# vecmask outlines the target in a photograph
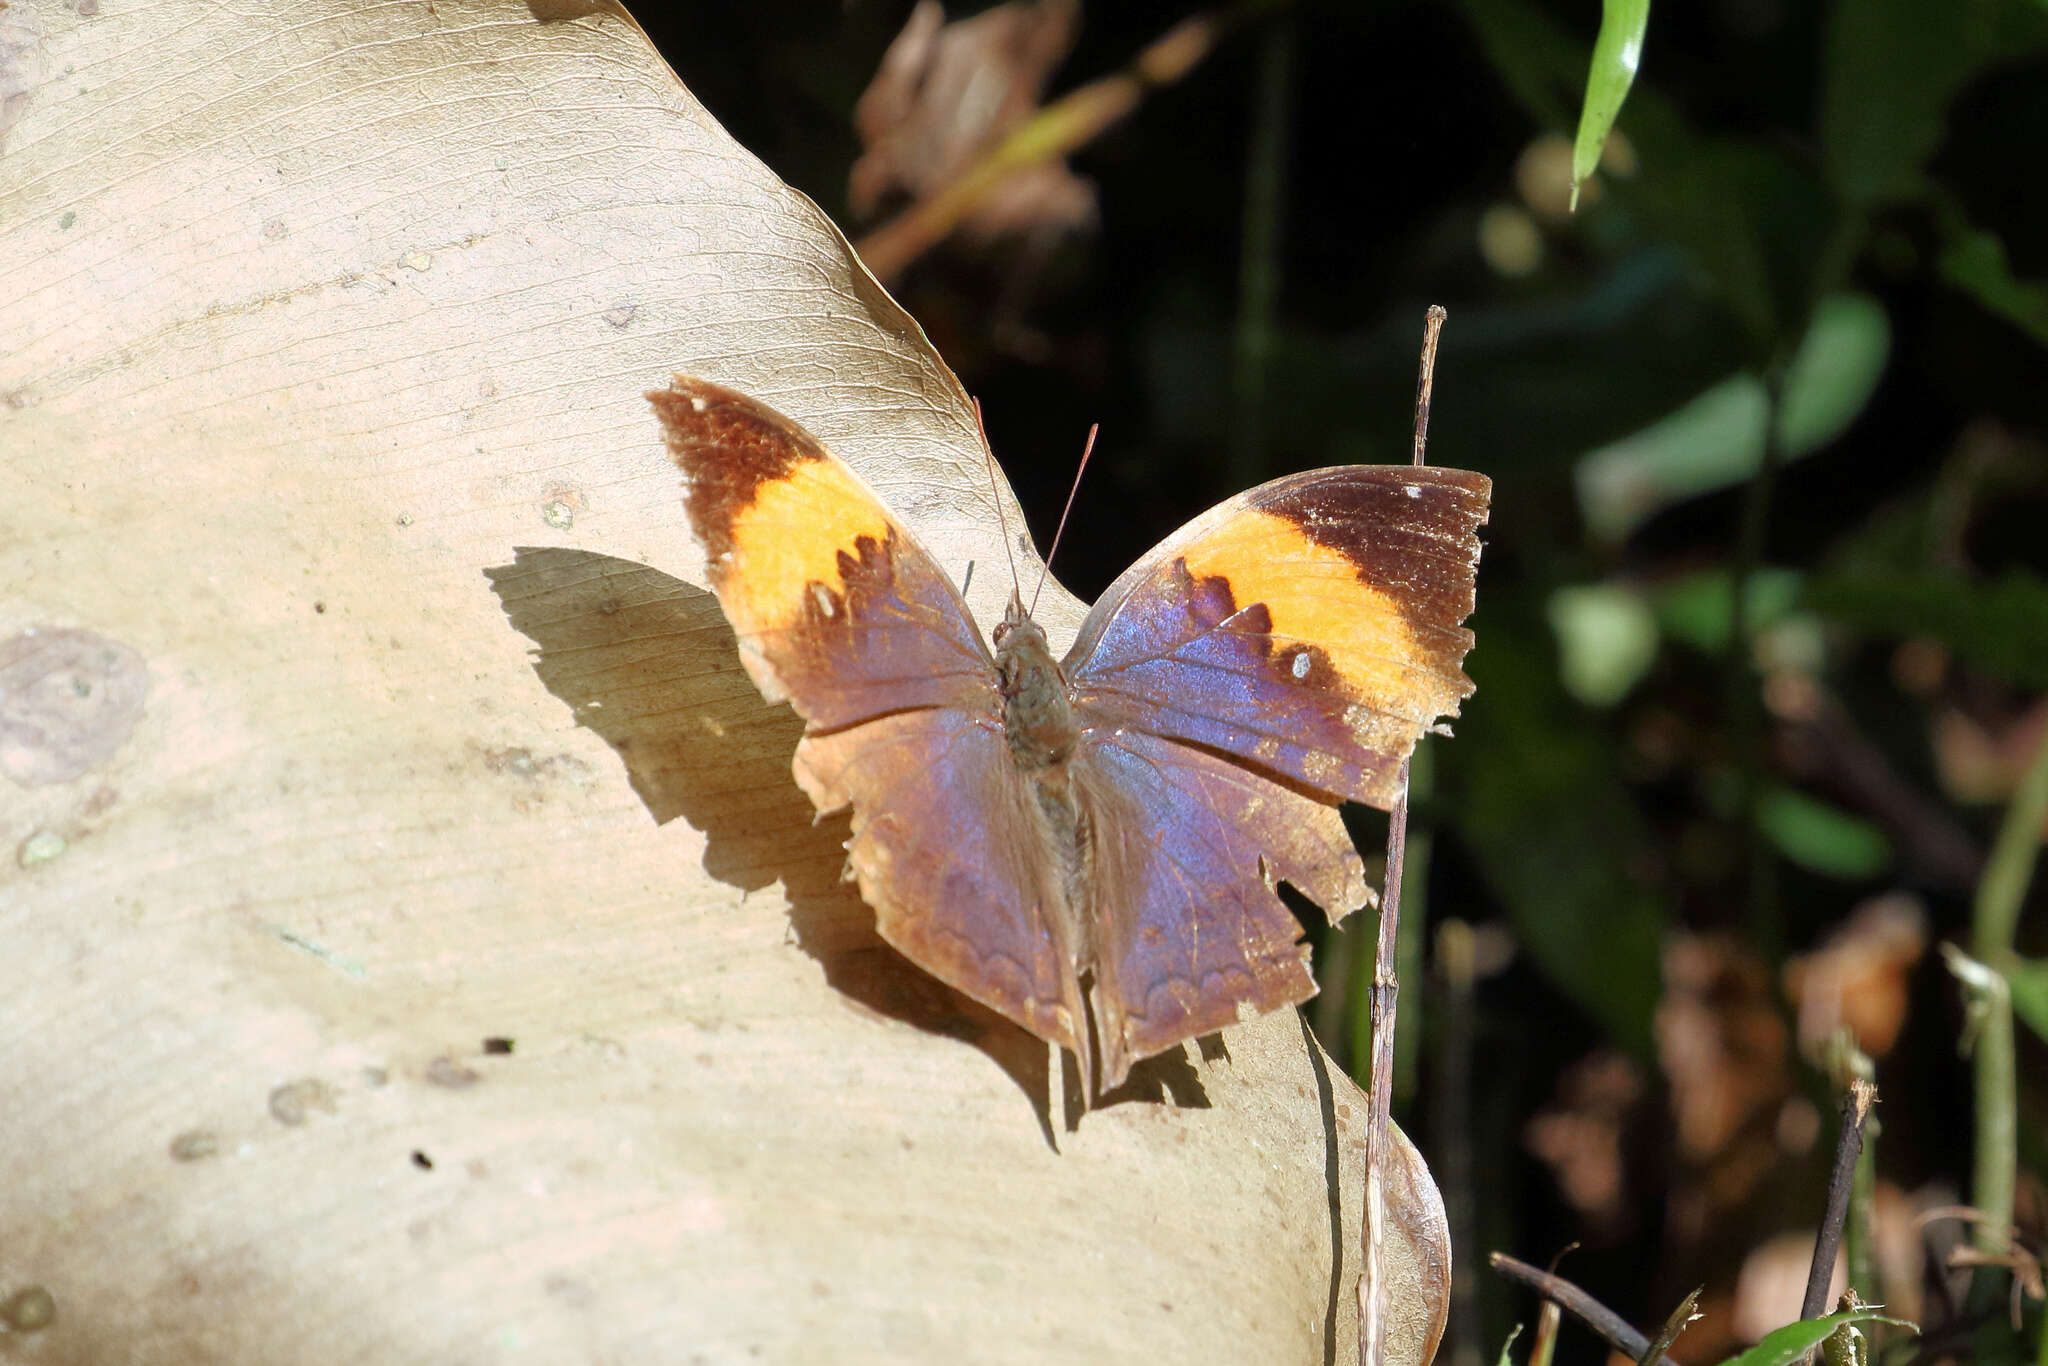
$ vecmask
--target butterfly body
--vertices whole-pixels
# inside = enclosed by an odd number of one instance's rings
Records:
[[[1013,594],[1012,604],[995,633],[995,664],[1003,700],[1003,727],[1011,753],[1021,770],[1029,772],[1063,763],[1072,753],[1079,734],[1064,672],[1054,659],[1044,633]]]
[[[1203,514],[1138,562],[1101,599],[1063,659],[1015,598],[987,644],[949,577],[852,471],[793,423],[747,396],[684,376],[651,396],[687,485],[686,506],[747,669],[770,700],[788,699],[808,723],[793,775],[821,812],[852,808],[851,867],[886,939],[917,964],[1081,1059],[1082,1075],[1114,1087],[1137,1059],[1314,993],[1298,925],[1274,889],[1283,879],[1340,916],[1370,895],[1336,807],[1345,799],[1388,805],[1412,744],[1472,690],[1460,669],[1488,483],[1479,475],[1433,468],[1339,467],[1275,480]]]

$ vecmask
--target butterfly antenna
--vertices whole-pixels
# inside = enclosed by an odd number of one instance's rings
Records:
[[[1008,533],[1006,516],[1003,509],[1000,488],[990,442],[986,430],[981,402],[978,398],[972,398],[972,403],[984,449],[984,454],[990,480],[993,499],[1013,583],[1013,596],[1021,596],[1021,589],[1014,557],[1014,550]]]
[[[1081,480],[1093,450],[1099,430],[1099,423],[1091,426],[1075,476],[1051,545],[1047,553],[1029,611],[1035,612],[1039,595],[1049,573],[1050,564],[1056,552],[1073,506]]]
[[[1419,466],[1426,464],[1425,449],[1433,383],[1433,374],[1440,331],[1447,317],[1446,310],[1440,305],[1431,305],[1426,313],[1424,338],[1421,353],[1412,449],[1412,464]]]

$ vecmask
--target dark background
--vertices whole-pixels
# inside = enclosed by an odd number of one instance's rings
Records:
[[[1898,1246],[1890,1301],[1941,1322],[1912,1211],[1970,1197],[1973,1098],[1959,994],[1932,945],[1968,937],[1972,888],[2014,780],[2048,720],[2048,367],[2048,8],[2031,0],[1665,3],[1652,11],[1640,77],[1618,124],[1634,166],[1604,174],[1573,218],[1517,176],[1574,131],[1598,6],[1528,0],[1460,4],[1303,4],[1250,14],[1183,81],[1158,89],[1070,160],[1099,196],[1092,228],[939,246],[891,285],[985,406],[993,445],[1045,544],[1091,422],[1103,433],[1058,560],[1061,579],[1086,599],[1179,522],[1256,480],[1321,464],[1405,459],[1423,308],[1447,306],[1429,455],[1496,480],[1468,669],[1480,688],[1418,787],[1419,876],[1402,925],[1423,955],[1405,977],[1400,1118],[1422,1143],[1459,1219],[1459,1360],[1489,1360],[1534,1305],[1483,1268],[1492,1248],[1540,1262],[1580,1239],[1563,1269],[1637,1323],[1653,1326],[1697,1283],[1707,1312],[1675,1354],[1715,1361],[1743,1337],[1771,1238],[1813,1228],[1833,1134],[1831,1090],[1796,1022],[1827,1005],[1813,975],[1831,966],[1840,1011],[1879,1060],[1881,1232]],[[855,102],[909,11],[902,2],[646,4],[634,10],[690,88],[742,143],[860,238],[847,198]],[[1089,8],[1049,95],[1113,74],[1194,8],[1134,2]],[[1323,942],[1316,1029],[1351,1066],[1363,927]],[[2038,1237],[2045,1110],[2041,1042],[2021,1026],[2022,1229]],[[1588,511],[1589,453],[1636,435],[1633,466],[1616,514]],[[1475,927],[1479,967],[1469,1003],[1446,985],[1436,937],[1449,920]],[[1795,426],[1819,410],[1754,476],[1770,413]],[[1273,280],[1270,313],[1243,304],[1247,266]],[[1496,233],[1540,247],[1519,266],[1486,244]],[[2035,893],[2018,947],[2048,952]],[[1568,1330],[1560,1350],[1583,1362],[1603,1349]]]

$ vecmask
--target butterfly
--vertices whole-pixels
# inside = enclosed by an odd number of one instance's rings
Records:
[[[925,970],[1078,1058],[1082,1079],[1115,1088],[1137,1060],[1315,994],[1299,923],[1276,890],[1283,880],[1340,916],[1369,899],[1362,863],[1338,815],[1341,801],[1390,806],[1413,745],[1474,690],[1461,670],[1490,481],[1476,473],[1429,466],[1336,467],[1289,475],[1236,496],[1183,526],[1125,572],[1094,607],[1062,659],[1016,596],[986,641],[949,576],[853,470],[795,423],[745,394],[681,375],[649,396],[684,479],[686,511],[748,673],[769,701],[787,700],[807,724],[793,761],[794,778],[822,814],[852,808],[849,866],[885,940]]]

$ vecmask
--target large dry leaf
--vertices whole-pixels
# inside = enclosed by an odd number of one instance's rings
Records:
[[[747,684],[686,536],[675,477],[641,393],[681,369],[740,386],[796,416],[858,465],[955,570],[1003,559],[967,407],[911,323],[863,277],[826,221],[725,138],[618,10],[598,3],[20,0],[0,14],[0,347],[0,1143],[0,1294],[43,1287],[56,1318],[15,1346],[54,1361],[822,1360],[1334,1360],[1350,1354],[1363,1100],[1283,1015],[1226,1032],[1224,1048],[1152,1064],[1121,1101],[1073,1120],[1043,1048],[897,961],[839,874],[844,823],[817,825],[787,772],[796,724]],[[1406,1256],[1411,1362],[1440,1306],[1443,1247],[1427,1232]],[[1433,1227],[1434,1195],[1411,1155],[1418,1227]],[[984,569],[969,596],[986,613],[1008,580]]]

